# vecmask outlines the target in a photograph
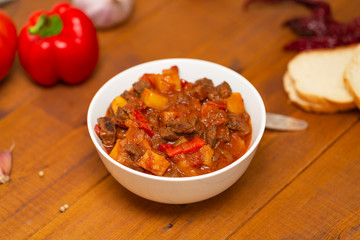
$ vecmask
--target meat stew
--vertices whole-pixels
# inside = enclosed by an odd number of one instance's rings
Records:
[[[161,74],[146,73],[140,77],[138,81],[133,84],[131,89],[123,92],[112,101],[104,117],[100,117],[94,129],[96,133],[101,140],[104,148],[113,159],[126,166],[135,170],[153,175],[171,177],[186,177],[200,175],[212,172],[227,166],[242,156],[247,150],[250,143],[252,134],[251,119],[245,109],[241,93],[234,92],[226,81],[216,86],[209,78],[203,78],[192,83],[180,78],[178,66],[174,66],[168,69],[164,69]]]

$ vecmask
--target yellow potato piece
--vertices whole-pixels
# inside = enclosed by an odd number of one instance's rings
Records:
[[[147,150],[143,156],[137,164],[141,167],[149,171],[158,176],[162,176],[170,165],[170,163],[162,156],[151,151],[152,150]]]
[[[112,108],[114,114],[118,113],[117,112],[118,107],[122,107],[121,108],[125,106],[127,103],[127,102],[123,97],[119,96],[115,98],[114,99],[111,104],[111,108]]]
[[[145,88],[141,96],[141,100],[149,107],[156,108],[154,109],[160,110],[164,110],[168,103],[168,98],[152,90]]]
[[[240,93],[236,92],[234,93],[232,93],[230,97],[226,98],[225,100],[227,103],[227,110],[234,113],[239,114],[243,113],[245,111],[244,106],[243,98],[242,97]]]

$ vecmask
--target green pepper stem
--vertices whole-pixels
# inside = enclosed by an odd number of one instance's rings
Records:
[[[38,19],[35,25],[28,28],[29,33],[33,35],[37,35],[38,34],[42,37],[48,37],[60,34],[63,28],[63,23],[59,16],[57,14],[50,16],[43,14]]]
[[[29,28],[29,32],[30,34],[35,35],[39,33],[40,29],[44,26],[47,19],[46,14],[45,16],[44,14],[39,17],[37,22],[34,26],[30,27]]]

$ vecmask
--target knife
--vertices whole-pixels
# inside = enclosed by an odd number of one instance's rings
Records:
[[[306,121],[279,114],[273,113],[266,113],[266,123],[265,125],[266,129],[270,130],[289,131],[295,131],[304,130],[308,127],[308,123]]]

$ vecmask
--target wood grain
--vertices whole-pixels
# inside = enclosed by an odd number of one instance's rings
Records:
[[[137,0],[130,20],[112,29],[98,31],[100,46],[100,58],[97,68],[87,81],[77,86],[70,86],[60,83],[50,88],[44,88],[37,85],[26,75],[17,57],[8,77],[0,83],[0,150],[9,148],[14,140],[16,146],[13,152],[13,166],[10,182],[0,185],[0,239],[350,239],[360,239],[360,200],[358,183],[360,179],[358,137],[360,133],[359,114],[357,110],[339,114],[313,114],[304,112],[289,102],[282,86],[282,77],[289,61],[297,53],[284,51],[282,47],[296,36],[287,29],[282,27],[282,23],[291,17],[309,14],[308,10],[292,2],[284,2],[277,4],[256,3],[244,10],[244,1],[233,0],[219,1],[173,1],[157,0],[153,1]],[[129,67],[151,60],[173,57],[197,58],[215,62],[231,68],[245,76],[257,89],[263,97],[267,111],[285,114],[306,120],[309,124],[309,129],[299,132],[284,132],[266,131],[256,155],[245,174],[229,189],[215,197],[198,203],[182,205],[170,205],[151,202],[133,194],[121,186],[107,171],[101,162],[89,137],[86,124],[87,109],[94,94],[108,79]],[[30,13],[39,8],[50,9],[56,0],[18,0],[2,8],[13,18],[19,32]],[[330,0],[336,19],[345,22],[357,17],[360,11],[360,1]],[[64,213],[58,210],[66,203],[70,207]],[[45,172],[43,178],[38,175],[39,171]]]

